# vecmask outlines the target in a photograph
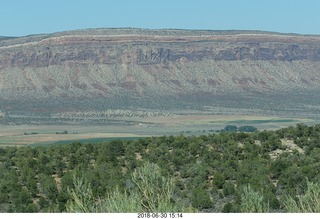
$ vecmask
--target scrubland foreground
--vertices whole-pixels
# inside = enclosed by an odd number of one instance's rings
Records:
[[[0,147],[0,212],[7,212],[320,212],[320,125],[309,126],[302,124],[273,131],[256,131],[252,133],[238,132],[228,132],[197,136],[172,136],[150,137],[137,140],[122,141],[118,140],[101,143],[54,145],[50,147]]]

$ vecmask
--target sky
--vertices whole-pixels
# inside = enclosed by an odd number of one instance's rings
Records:
[[[158,29],[166,28],[181,29],[238,30],[253,30],[272,31],[286,33],[311,34],[320,34],[320,0],[0,0],[0,36],[23,36],[33,34],[50,33],[71,30],[89,28],[109,28],[124,27]]]

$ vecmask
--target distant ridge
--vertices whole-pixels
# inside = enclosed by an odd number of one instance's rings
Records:
[[[221,30],[199,29],[181,29],[169,28],[159,29],[137,28],[132,28],[129,27],[125,28],[89,28],[64,31],[57,32],[45,34],[37,34],[22,36],[20,37],[47,36],[55,36],[81,34],[88,34],[88,33],[96,35],[103,35],[107,34],[111,35],[128,34],[133,34],[168,35],[219,35],[242,34],[266,34],[285,35],[308,36],[320,36],[320,35],[310,34],[286,33],[270,31],[254,30]],[[0,37],[7,37],[5,36],[0,36]],[[17,38],[19,37],[14,37]]]
[[[0,40],[10,40],[9,42],[5,42],[3,45],[13,44],[17,43],[36,42],[47,38],[54,37],[66,36],[79,35],[128,35],[132,34],[141,35],[145,35],[168,36],[192,36],[215,35],[225,35],[248,34],[259,34],[276,35],[291,36],[320,37],[320,35],[303,34],[289,33],[285,33],[268,31],[252,30],[207,30],[177,29],[154,29],[132,28],[89,28],[85,29],[82,29],[67,31],[58,32],[46,34],[37,34],[18,37],[14,37],[0,36]]]
[[[317,106],[319,98],[312,97],[319,95],[320,73],[320,36],[310,35],[289,34],[261,31],[223,30],[193,30],[163,29],[157,30],[133,28],[101,28],[78,30],[11,38],[7,37],[0,37],[0,110],[36,110],[44,112],[79,109],[97,109],[138,107],[161,107],[168,108],[220,106],[235,107],[289,108],[296,107],[305,108],[308,104]]]

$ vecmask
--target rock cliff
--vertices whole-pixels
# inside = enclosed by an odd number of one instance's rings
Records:
[[[302,97],[319,93],[320,75],[320,36],[296,35],[249,31],[202,31],[168,30],[118,29],[89,29],[44,35],[38,35],[15,38],[0,38],[0,110],[36,110],[49,111],[80,107],[89,109],[126,107],[133,106],[178,108],[187,105],[199,106],[221,104],[247,104],[254,105],[260,103],[268,104],[264,101],[279,97],[279,103],[301,94],[300,103],[304,101]]]

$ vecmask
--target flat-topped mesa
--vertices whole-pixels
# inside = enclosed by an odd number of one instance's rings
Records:
[[[180,36],[170,35],[142,35],[137,34],[105,35],[82,34],[76,33],[72,35],[53,34],[52,36],[43,36],[28,40],[28,37],[20,42],[16,39],[6,41],[0,48],[0,65],[3,67],[7,66],[14,67],[42,67],[50,65],[59,65],[66,61],[70,62],[83,61],[93,62],[97,64],[126,63],[143,64],[166,63],[170,61],[174,62],[182,58],[190,61],[207,60],[266,60],[289,61],[299,60],[320,61],[320,37],[315,36],[293,35],[280,35],[264,33],[247,33],[216,35],[210,35],[206,32],[202,35],[184,35]],[[6,51],[5,56],[1,55]]]
[[[148,99],[152,102],[165,97],[198,96],[214,97],[235,94],[244,96],[260,94],[268,95],[280,92],[306,92],[318,90],[320,79],[320,36],[315,36],[287,34],[253,31],[202,31],[178,30],[111,29],[91,29],[39,35],[14,38],[0,38],[0,100],[21,101],[45,101],[54,100],[59,101],[71,99],[75,102],[102,98],[102,104],[115,104],[109,100],[125,101],[130,97],[133,102],[137,99]],[[98,106],[91,104],[93,109]]]

